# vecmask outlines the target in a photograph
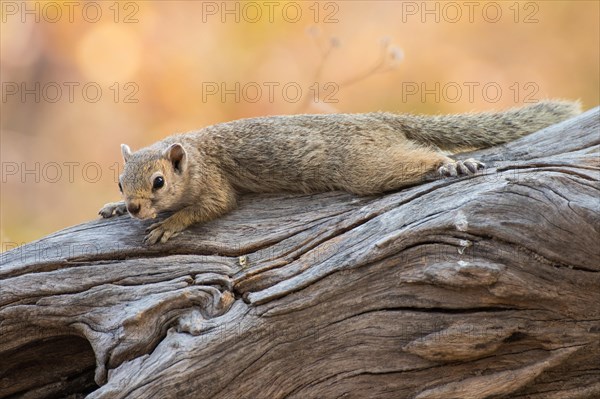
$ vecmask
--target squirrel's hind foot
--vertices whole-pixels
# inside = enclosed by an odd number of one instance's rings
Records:
[[[475,174],[477,171],[485,168],[485,164],[479,161],[472,158],[462,161],[457,161],[449,159],[449,161],[443,164],[438,170],[439,175],[443,177],[470,175]]]

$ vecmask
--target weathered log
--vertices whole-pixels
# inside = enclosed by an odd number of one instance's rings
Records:
[[[381,197],[357,197],[342,192],[313,195],[260,195],[244,197],[239,209],[219,220],[190,229],[164,245],[142,246],[143,231],[149,224],[125,216],[77,225],[2,254],[0,273],[0,397],[40,398],[45,397],[133,398],[206,397],[229,398],[326,398],[349,397],[406,398],[600,398],[600,108],[587,113],[506,145],[465,155],[481,158],[490,168],[475,176],[432,181]]]

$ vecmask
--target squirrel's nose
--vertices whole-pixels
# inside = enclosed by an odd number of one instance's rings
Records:
[[[138,214],[141,208],[140,204],[135,204],[129,203],[131,204],[127,204],[127,209],[130,214],[134,215]]]

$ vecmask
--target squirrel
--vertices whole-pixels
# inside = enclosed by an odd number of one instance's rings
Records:
[[[124,167],[118,184],[124,200],[107,204],[98,212],[104,218],[127,213],[139,219],[156,218],[159,212],[168,211],[174,212],[171,216],[148,227],[144,240],[146,244],[164,243],[193,224],[214,220],[234,209],[238,195],[251,192],[290,192],[311,193],[335,190],[341,190],[360,195],[379,194],[416,184],[431,176],[443,177],[474,174],[486,165],[474,159],[459,161],[449,158],[443,151],[452,152],[490,147],[513,140],[564,120],[581,112],[579,102],[548,100],[528,106],[495,112],[432,116],[385,113],[294,115],[251,118],[213,125],[200,130],[168,137],[150,146],[134,152],[125,144],[121,145]]]

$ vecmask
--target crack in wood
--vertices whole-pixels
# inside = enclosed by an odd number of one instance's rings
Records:
[[[8,396],[6,365],[21,364],[17,355],[34,358],[59,349],[41,341],[75,333],[89,342],[89,353],[77,364],[80,371],[63,375],[66,381],[76,381],[94,368],[99,387],[88,381],[74,384],[91,399],[163,397],[322,397],[371,396],[394,398],[562,397],[592,397],[600,391],[600,369],[594,366],[600,362],[600,273],[600,252],[594,246],[600,237],[599,108],[575,118],[503,146],[458,156],[480,158],[490,166],[487,172],[471,177],[431,181],[379,197],[358,198],[346,193],[254,195],[241,199],[239,209],[219,220],[192,228],[163,246],[141,247],[141,233],[148,223],[138,223],[127,217],[75,226],[0,255],[0,359],[0,397]],[[42,397],[52,389],[62,389],[50,375],[54,364],[49,360],[19,386],[19,394]],[[241,266],[237,257],[246,255],[248,263]]]

